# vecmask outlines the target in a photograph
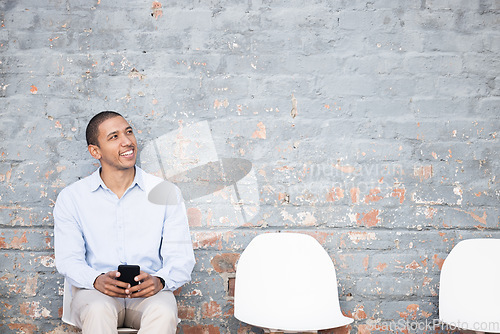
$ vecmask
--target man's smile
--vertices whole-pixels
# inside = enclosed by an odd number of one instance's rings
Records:
[[[127,157],[132,157],[134,153],[134,151],[135,150],[131,149],[125,152],[121,153],[120,152],[120,156]]]

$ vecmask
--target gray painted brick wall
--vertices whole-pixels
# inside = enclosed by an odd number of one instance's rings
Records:
[[[252,163],[252,172],[239,183],[239,201],[229,189],[187,202],[197,262],[192,282],[177,292],[182,320],[178,333],[262,333],[233,318],[233,301],[227,289],[236,259],[253,237],[264,232],[289,231],[311,234],[326,248],[336,265],[342,311],[355,319],[353,325],[326,333],[385,333],[384,324],[420,324],[438,319],[439,270],[449,251],[462,239],[483,237],[500,238],[499,204],[500,58],[500,2],[494,0],[348,1],[222,1],[0,0],[0,333],[73,333],[76,329],[61,323],[63,278],[54,270],[52,209],[60,189],[92,172],[97,166],[86,151],[84,133],[89,117],[102,110],[118,110],[132,123],[143,150],[139,164],[158,174],[156,157],[146,152],[165,135],[174,152],[160,159],[171,162],[172,171],[188,170],[216,157],[245,159]],[[408,327],[408,333],[441,333],[445,330]]]

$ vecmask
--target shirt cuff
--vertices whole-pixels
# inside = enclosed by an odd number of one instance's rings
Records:
[[[162,285],[163,285],[162,290],[165,289],[166,285],[165,281],[162,277],[158,276],[154,276],[157,277],[160,281]]]

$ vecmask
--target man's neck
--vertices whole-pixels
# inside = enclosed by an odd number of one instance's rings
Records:
[[[134,166],[134,168],[116,171],[117,170],[109,171],[104,168],[101,168],[100,176],[106,186],[114,193],[120,198],[122,197],[125,192],[130,186],[134,180],[136,171]]]

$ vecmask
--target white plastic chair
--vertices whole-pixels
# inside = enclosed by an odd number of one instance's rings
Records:
[[[439,296],[439,315],[440,321],[451,328],[458,328],[475,331],[479,333],[489,332],[494,333],[500,333],[500,239],[470,239],[459,242],[452,250],[445,260],[441,270]]]
[[[340,308],[336,275],[334,265],[329,255],[313,237],[304,234],[290,233],[269,233],[257,236],[249,244],[242,254],[238,262],[236,272],[234,306],[236,318],[244,323],[263,328],[268,332],[278,331],[287,333],[298,332],[316,332],[322,329],[328,329],[348,325],[354,320],[344,316]]]
[[[71,319],[71,311],[72,291],[72,287],[70,283],[66,280],[65,279],[64,285],[63,304],[63,308],[62,321],[70,325],[75,326],[76,326],[75,322]],[[118,333],[129,334],[137,333],[139,331],[138,330],[130,328],[119,328],[117,329]]]

